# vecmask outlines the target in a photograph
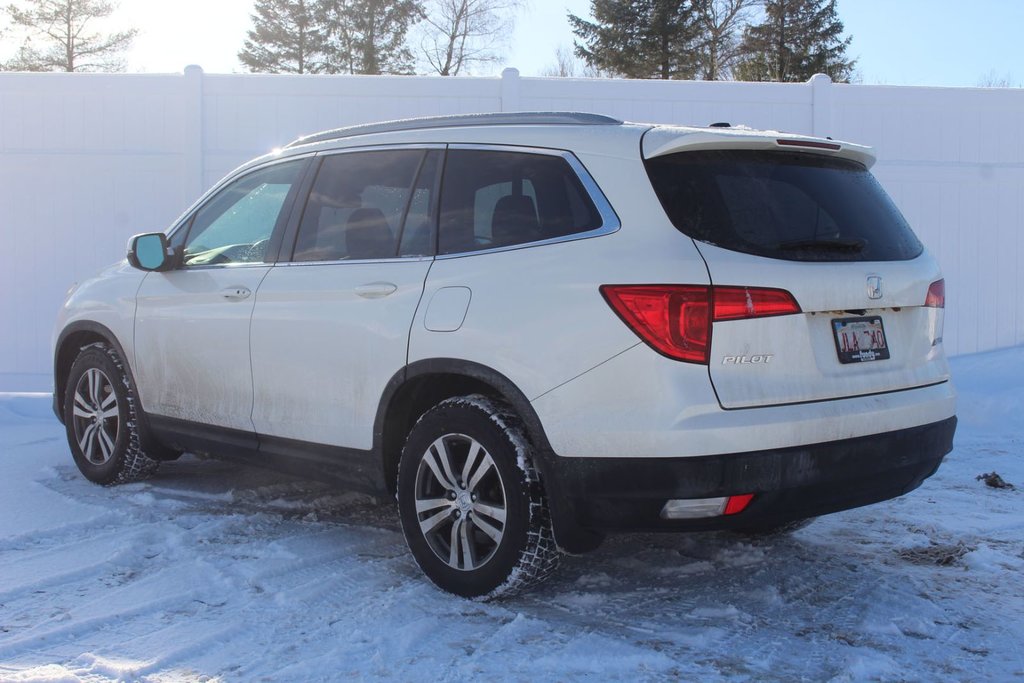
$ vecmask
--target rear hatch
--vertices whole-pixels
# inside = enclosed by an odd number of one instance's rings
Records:
[[[723,408],[746,408],[878,394],[934,384],[948,379],[948,368],[940,346],[944,298],[938,268],[868,169],[873,160],[868,148],[812,138],[734,130],[717,132],[656,127],[646,134],[643,147],[648,174],[662,204],[676,228],[693,239],[707,265],[713,290],[732,297],[734,315],[717,316],[712,324],[708,373]],[[795,303],[787,313],[759,317],[743,316],[744,306],[756,315],[757,301],[766,289],[789,291]]]

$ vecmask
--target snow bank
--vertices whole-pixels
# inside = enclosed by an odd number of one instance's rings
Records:
[[[0,681],[330,680],[345,679],[451,680],[464,678],[633,680],[655,678],[730,680],[1004,680],[1024,675],[1024,582],[1024,348],[955,359],[952,366],[961,397],[961,423],[954,450],[937,474],[915,492],[898,500],[825,518],[789,537],[751,543],[725,534],[623,536],[589,556],[568,558],[553,580],[532,593],[508,602],[480,604],[441,594],[423,579],[406,551],[391,502],[380,505],[315,484],[225,463],[184,458],[147,483],[115,488],[92,486],[76,472],[46,395],[0,394]],[[992,489],[975,477],[994,470],[1016,489]]]

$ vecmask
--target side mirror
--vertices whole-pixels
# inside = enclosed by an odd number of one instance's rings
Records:
[[[172,261],[168,253],[169,245],[165,233],[147,233],[133,236],[129,241],[127,257],[129,264],[136,268],[146,271],[159,271],[168,269],[171,265]]]

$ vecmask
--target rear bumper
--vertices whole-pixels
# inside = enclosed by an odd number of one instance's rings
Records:
[[[802,446],[723,455],[680,458],[567,458],[555,456],[549,461],[556,484],[552,502],[557,518],[576,527],[603,531],[622,530],[699,530],[762,527],[849,509],[893,498],[911,491],[933,474],[952,447],[956,416],[930,424],[873,435]],[[740,514],[692,520],[664,520],[659,513],[668,499],[705,498],[755,493],[750,505]]]

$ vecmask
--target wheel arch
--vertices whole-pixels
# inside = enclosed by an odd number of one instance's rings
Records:
[[[110,344],[121,357],[134,385],[134,378],[128,357],[114,333],[104,325],[93,321],[76,321],[65,327],[60,334],[54,348],[54,358],[53,375],[54,379],[53,410],[62,424],[65,420],[61,406],[71,368],[79,352],[83,347],[93,343],[101,342]]]
[[[503,374],[487,366],[474,362],[449,358],[422,359],[408,365],[393,376],[387,385],[381,399],[374,424],[374,441],[381,456],[382,480],[389,494],[394,494],[398,463],[405,440],[413,424],[426,410],[447,398],[474,393],[479,393],[507,402],[521,419],[540,461],[536,465],[544,477],[547,473],[546,461],[551,448],[538,415],[523,392]]]

